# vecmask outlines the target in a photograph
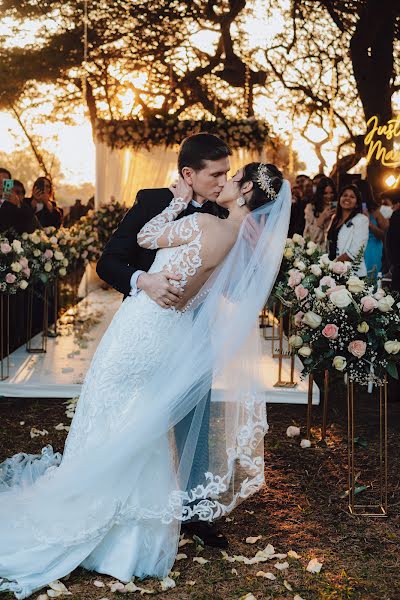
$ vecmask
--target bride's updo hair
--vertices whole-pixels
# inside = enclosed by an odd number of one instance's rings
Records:
[[[253,188],[246,196],[246,205],[249,210],[252,211],[271,201],[275,200],[276,197],[281,188],[283,181],[283,174],[274,164],[253,162],[244,166],[242,179],[239,182],[240,189],[247,181],[253,181]],[[251,194],[250,198],[247,197]]]

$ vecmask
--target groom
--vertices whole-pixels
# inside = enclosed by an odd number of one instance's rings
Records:
[[[106,282],[126,296],[144,293],[163,308],[168,308],[177,304],[181,297],[181,293],[170,281],[179,281],[182,276],[164,271],[157,273],[147,273],[154,260],[156,251],[142,248],[137,243],[137,234],[147,222],[166,208],[174,195],[168,188],[139,190],[134,205],[127,213],[106,245],[97,265],[97,274]],[[193,197],[187,208],[179,215],[178,219],[196,212],[205,212],[225,219],[228,213],[215,202],[227,179],[227,174],[230,168],[229,159],[232,150],[217,136],[206,133],[200,133],[188,137],[182,142],[178,156],[178,172],[193,189]],[[187,486],[190,489],[203,482],[204,474],[208,469],[208,441],[210,410],[209,397],[206,402],[190,479]],[[198,520],[185,526],[190,533],[196,533],[206,544],[216,547],[227,547],[227,539],[217,533],[216,528]],[[178,452],[182,454],[195,408],[174,428]]]

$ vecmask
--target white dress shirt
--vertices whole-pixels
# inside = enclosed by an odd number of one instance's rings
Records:
[[[130,281],[131,290],[130,295],[133,296],[137,295],[141,290],[137,288],[137,283],[138,277],[145,271],[141,270],[136,270],[132,275]],[[190,203],[196,208],[200,208],[204,205],[207,200],[202,204],[193,199],[192,199]]]

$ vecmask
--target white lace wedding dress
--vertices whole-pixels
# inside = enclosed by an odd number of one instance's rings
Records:
[[[258,315],[272,288],[279,267],[286,238],[291,204],[290,186],[286,181],[276,201],[252,214],[263,227],[256,246],[249,242],[242,225],[236,244],[203,289],[199,310],[199,295],[182,310],[161,308],[142,292],[123,301],[99,345],[87,374],[62,457],[47,446],[40,456],[18,454],[0,464],[0,591],[11,591],[19,600],[81,566],[128,582],[133,576],[165,577],[173,566],[179,542],[180,522],[194,517],[210,521],[229,513],[238,503],[261,488],[264,482],[263,438],[267,429],[265,397],[261,388]],[[180,284],[187,289],[210,266],[217,240],[208,238],[203,221],[214,217],[197,213],[174,221],[187,204],[174,198],[168,208],[144,226],[137,237],[144,248],[159,248],[150,272],[159,272],[164,266],[182,275]],[[209,467],[203,483],[187,489],[208,394],[211,406]],[[184,446],[178,451],[173,429],[194,412]]]

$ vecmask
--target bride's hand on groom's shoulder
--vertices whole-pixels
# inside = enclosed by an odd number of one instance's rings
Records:
[[[192,200],[193,196],[193,188],[184,180],[181,175],[178,180],[173,184],[169,188],[173,194],[175,198],[182,198],[188,204]]]
[[[177,281],[179,282],[182,277],[181,275],[172,273],[165,270],[157,273],[142,273],[139,277],[137,283],[137,287],[142,290],[154,301],[163,308],[169,308],[175,306],[183,298],[183,290],[174,286],[169,281]]]

